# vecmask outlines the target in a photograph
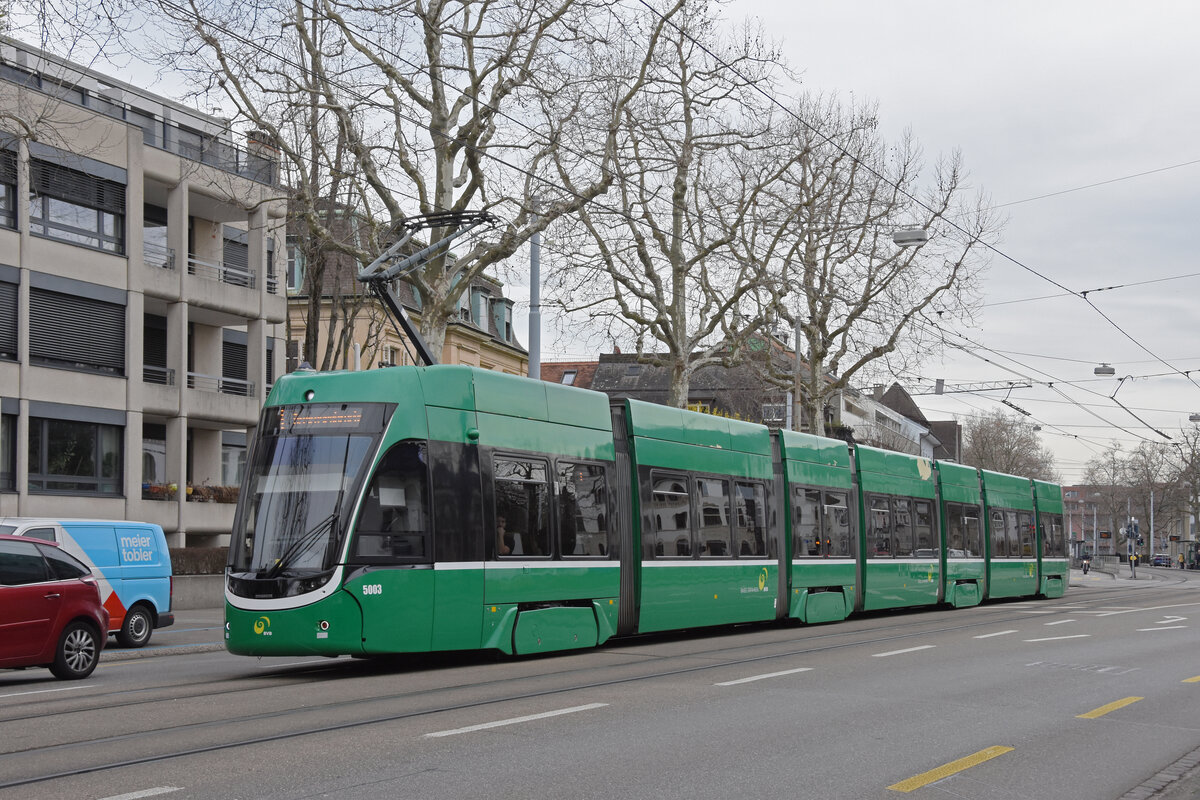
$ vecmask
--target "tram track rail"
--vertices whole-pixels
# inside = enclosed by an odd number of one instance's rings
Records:
[[[102,737],[87,737],[40,747],[8,751],[0,755],[0,767],[14,763],[30,751],[72,753],[72,758],[55,758],[55,763],[71,763],[81,751],[114,745],[168,740],[171,734],[189,734],[217,728],[228,729],[269,720],[299,720],[335,710],[345,713],[389,702],[406,702],[416,698],[435,701],[426,706],[344,720],[305,724],[270,733],[238,736],[225,741],[177,747],[127,758],[100,758],[78,766],[0,780],[0,789],[12,789],[104,771],[154,763],[435,715],[641,682],[668,679],[701,672],[821,653],[843,648],[879,645],[924,636],[1028,620],[1028,601],[994,603],[978,608],[976,618],[942,625],[936,613],[898,630],[894,612],[856,618],[867,627],[812,628],[813,634],[803,638],[802,646],[728,658],[729,654],[752,647],[759,649],[785,646],[794,639],[785,635],[802,629],[778,627],[760,629],[781,634],[765,641],[670,655],[657,654],[619,666],[624,669],[704,656],[704,663],[683,665],[598,680],[572,680],[573,675],[596,671],[596,665],[524,676],[539,683],[553,677],[563,684],[526,691],[512,691],[514,680],[510,676],[396,693],[375,693],[358,698],[177,724]],[[289,668],[285,678],[265,683],[256,677],[251,685],[220,692],[206,691],[222,682],[214,681],[188,686],[196,691],[169,697],[148,697],[134,702],[144,705],[281,688],[299,688],[329,679],[328,673],[297,682],[295,675],[307,671],[336,672],[352,679],[382,674],[373,663],[340,661]],[[1050,612],[1066,615],[1080,609],[1056,608],[1062,606],[1093,607],[1131,596],[1129,587],[1118,590],[1101,590],[1086,596],[1037,601],[1038,605],[1056,606]],[[33,715],[6,717],[3,721],[37,720],[129,708],[129,691],[111,693],[112,702]],[[695,633],[674,634],[626,639],[607,650],[637,657],[630,649],[641,643],[685,638]],[[436,697],[463,691],[486,691],[500,686],[504,692],[464,702],[437,702]],[[1139,595],[1152,588],[1162,589],[1189,582],[1186,577],[1136,588]],[[170,691],[169,685],[143,690],[149,692]],[[702,638],[714,639],[712,632],[706,632]],[[1,768],[0,773],[13,774],[11,769]]]

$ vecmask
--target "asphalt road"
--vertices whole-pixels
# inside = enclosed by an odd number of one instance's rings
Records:
[[[46,670],[0,673],[0,800],[183,798],[630,798],[941,798],[1086,800],[1196,797],[1200,781],[1188,774],[1200,753],[1200,573],[1139,567],[1137,582],[1124,573],[1075,575],[1063,599],[989,604],[979,608],[874,615],[826,626],[765,626],[631,639],[588,652],[517,660],[485,653],[389,660],[241,659],[221,650],[221,611],[184,612],[143,651],[108,650],[94,677],[78,684],[54,681]]]

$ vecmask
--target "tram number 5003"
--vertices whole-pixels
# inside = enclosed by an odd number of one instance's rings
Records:
[[[377,595],[382,595],[383,591],[382,584],[364,584],[362,587],[362,593],[364,596]]]

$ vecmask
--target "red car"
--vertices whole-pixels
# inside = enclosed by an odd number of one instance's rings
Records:
[[[84,564],[52,543],[22,537],[0,536],[0,668],[48,667],[59,679],[82,679],[90,675],[96,666],[107,637],[109,615],[101,603],[98,583]]]

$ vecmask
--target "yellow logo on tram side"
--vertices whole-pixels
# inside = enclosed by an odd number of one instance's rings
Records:
[[[268,616],[261,616],[253,623],[253,630],[256,635],[269,635],[268,630],[270,626],[270,621]]]
[[[766,591],[766,585],[769,574],[768,570],[765,566],[761,572],[758,579],[758,585],[759,591]]]
[[[1036,572],[1036,565],[1033,563],[1027,564],[1028,577],[1034,577]]]
[[[931,479],[933,473],[931,463],[928,459],[922,458],[918,458],[917,463],[918,471],[921,479],[927,481]]]

